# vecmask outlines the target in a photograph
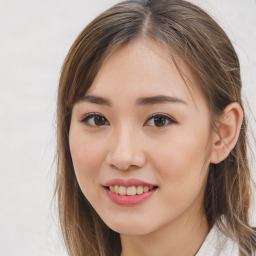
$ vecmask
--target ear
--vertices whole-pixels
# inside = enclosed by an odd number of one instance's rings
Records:
[[[225,159],[226,159],[229,154],[235,146],[239,137],[241,127],[243,119],[243,111],[240,105],[236,102],[230,104],[225,108],[223,113],[218,123],[217,128],[218,129],[213,136],[212,147],[210,162],[215,164],[219,163]]]

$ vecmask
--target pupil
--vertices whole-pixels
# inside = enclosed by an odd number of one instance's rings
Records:
[[[105,118],[101,116],[96,116],[95,119],[95,124],[98,126],[104,125],[105,123]]]
[[[165,121],[165,117],[155,117],[154,120],[155,125],[158,127],[163,126],[164,125],[166,120]]]

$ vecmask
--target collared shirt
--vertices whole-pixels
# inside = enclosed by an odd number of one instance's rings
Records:
[[[201,247],[196,255],[197,256],[237,256],[239,255],[239,251],[238,246],[233,240],[227,237],[220,231],[219,230],[216,225],[214,225],[207,236]]]

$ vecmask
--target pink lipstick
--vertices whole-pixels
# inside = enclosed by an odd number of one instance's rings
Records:
[[[143,202],[149,198],[157,191],[158,187],[156,185],[139,180],[135,179],[121,180],[123,179],[114,179],[109,181],[104,184],[104,188],[108,197],[115,203],[119,205],[126,206],[130,206],[139,204]],[[128,190],[133,192],[128,194]]]
[[[113,179],[109,181],[104,184],[104,186],[115,186],[115,185],[127,187],[134,186],[141,186],[145,187],[143,186],[154,187],[158,185],[148,183],[137,179],[130,179],[126,180],[120,179]]]

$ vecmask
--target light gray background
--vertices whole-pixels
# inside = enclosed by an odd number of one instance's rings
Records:
[[[9,255],[62,256],[66,255],[59,238],[53,203],[51,207],[55,169],[53,162],[55,149],[55,104],[57,87],[61,66],[69,48],[78,34],[90,20],[118,0],[46,0],[42,1],[30,0],[0,0],[0,162],[0,255],[9,256]],[[240,57],[242,76],[244,87],[244,95],[248,100],[254,113],[256,109],[256,5],[256,0],[199,0],[193,1],[210,12],[229,35]],[[256,223],[256,214],[253,213],[252,223]]]

